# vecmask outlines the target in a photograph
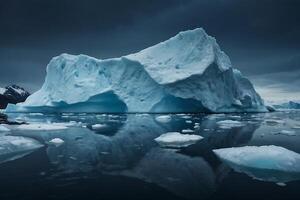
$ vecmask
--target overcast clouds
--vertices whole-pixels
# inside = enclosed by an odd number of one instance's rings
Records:
[[[221,47],[230,57],[235,67],[239,69],[256,83],[257,87],[273,87],[275,83],[279,89],[288,88],[298,94],[300,89],[288,85],[300,78],[300,11],[300,1],[294,0],[176,0],[121,1],[113,0],[105,1],[87,0],[83,1],[67,0],[25,0],[0,0],[0,87],[12,83],[16,83],[29,88],[32,92],[40,87],[45,77],[45,67],[52,57],[65,52],[73,54],[87,54],[99,58],[115,57],[134,52],[169,38],[182,30],[191,29],[202,26],[208,33],[216,38]],[[297,74],[286,79],[273,74],[283,73],[288,74]],[[273,79],[269,82],[260,81],[264,79]]]

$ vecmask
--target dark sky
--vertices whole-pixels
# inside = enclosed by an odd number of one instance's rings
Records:
[[[64,52],[74,54],[85,54],[99,58],[118,57],[122,55],[132,53],[167,39],[180,31],[199,27],[203,27],[209,35],[214,36],[223,50],[229,55],[235,67],[241,70],[243,74],[249,76],[257,86],[259,91],[269,90],[266,92],[284,90],[295,94],[300,93],[300,88],[295,86],[300,77],[300,0],[294,0],[147,0],[111,0],[107,1],[93,0],[0,0],[0,86],[16,83],[32,91],[40,88],[45,76],[45,68],[51,58]]]

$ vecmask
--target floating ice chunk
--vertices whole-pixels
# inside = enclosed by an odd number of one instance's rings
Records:
[[[0,132],[6,132],[11,130],[6,127],[2,125],[0,125]]]
[[[49,144],[51,144],[57,147],[63,144],[64,142],[65,141],[60,138],[55,138],[51,140],[50,139]]]
[[[230,148],[218,149],[212,150],[222,161],[226,163],[236,171],[245,173],[251,177],[260,180],[265,181],[269,181],[277,183],[285,183],[294,180],[300,180],[300,154],[278,146],[271,145],[269,146],[254,146],[236,147]]]
[[[296,136],[296,132],[292,130],[281,130],[278,134],[290,136]]]
[[[193,122],[191,120],[187,120],[184,122],[191,124]]]
[[[93,126],[92,124],[92,129],[95,130],[102,130],[107,128],[108,126],[105,124],[94,124]]]
[[[244,124],[238,121],[230,120],[224,120],[222,121],[218,121],[217,124],[218,124],[220,128],[227,129],[233,128],[236,127],[240,127],[244,125]]]
[[[36,123],[32,124],[23,124],[18,126],[17,129],[22,130],[31,130],[33,131],[38,130],[38,131],[42,130],[46,131],[51,130],[60,130],[67,129],[68,127],[61,124],[45,124],[39,123]]]
[[[1,163],[14,160],[22,157],[32,152],[37,149],[42,147],[43,145],[37,141],[33,139],[19,136],[1,136],[0,139],[0,163]]]
[[[194,133],[194,130],[188,129],[184,129],[180,132],[185,133]]]
[[[272,126],[279,124],[283,124],[286,122],[283,120],[272,119],[268,119],[264,121],[266,122],[266,124],[270,125],[274,125]]]
[[[155,120],[162,123],[166,123],[170,122],[172,118],[170,117],[172,116],[166,115],[160,115],[162,116],[158,116],[154,119],[157,119]]]
[[[43,116],[45,114],[41,113],[29,113],[30,116]]]
[[[294,129],[300,129],[300,126],[293,126],[295,127],[291,127]]]
[[[182,134],[178,132],[169,132],[164,134],[163,134],[156,138],[155,137],[155,141],[159,143],[161,146],[168,147],[185,147],[195,143],[203,138],[202,136],[196,135]]]

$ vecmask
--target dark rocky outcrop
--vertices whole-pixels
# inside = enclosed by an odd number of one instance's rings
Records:
[[[4,88],[0,88],[0,109],[5,109],[8,103],[15,104],[22,102],[24,102],[30,94],[29,92],[28,92],[23,88],[16,85],[12,85]]]

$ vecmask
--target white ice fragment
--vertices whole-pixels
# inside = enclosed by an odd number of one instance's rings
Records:
[[[60,138],[55,138],[51,140],[50,139],[49,144],[51,144],[57,147],[63,144],[64,142],[65,141]]]
[[[185,122],[189,124],[193,123],[192,122],[191,120],[186,120]]]
[[[236,127],[240,127],[244,125],[244,124],[238,121],[230,120],[224,120],[222,121],[218,121],[217,124],[218,124],[220,128],[226,129],[230,129]]]
[[[162,116],[158,116],[154,119],[157,119],[155,120],[161,123],[166,123],[170,122],[172,118],[170,117],[172,116],[166,115],[160,115]]]
[[[296,136],[296,132],[292,130],[282,130],[278,133],[280,134],[290,136]]]
[[[180,132],[185,133],[194,133],[194,130],[188,129],[184,129]]]
[[[102,130],[107,128],[108,126],[105,124],[94,124],[93,126],[92,124],[92,129],[95,130]]]
[[[27,130],[38,131],[45,130],[43,131],[57,130],[61,130],[69,128],[61,124],[49,124],[37,123],[33,123],[31,124],[23,124],[18,126],[17,129],[20,130]]]
[[[300,180],[300,154],[279,146],[269,145],[271,146],[251,146],[237,147],[218,149],[212,150],[222,161],[226,163],[236,171],[245,173],[251,177],[259,180],[275,182],[276,183],[285,183],[294,180]]]
[[[155,141],[159,143],[161,146],[168,147],[185,147],[195,143],[200,140],[204,138],[203,137],[198,135],[182,134],[178,132],[170,132],[163,134],[156,138],[155,137]]]

